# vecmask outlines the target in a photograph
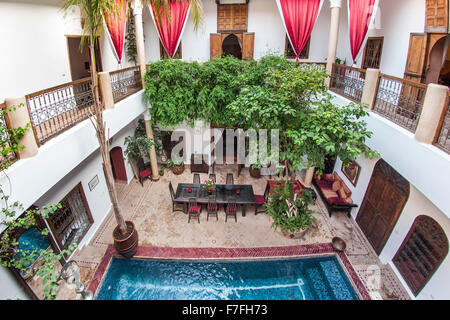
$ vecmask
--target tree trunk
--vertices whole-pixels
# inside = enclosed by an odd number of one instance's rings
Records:
[[[127,231],[127,226],[121,214],[111,166],[109,154],[109,142],[105,130],[105,124],[103,120],[103,105],[100,103],[98,87],[98,80],[96,68],[95,53],[94,47],[95,41],[91,35],[90,44],[91,72],[92,86],[92,90],[94,101],[94,112],[91,116],[91,120],[96,130],[97,137],[100,147],[100,151],[102,156],[104,173],[108,191],[113,206],[113,210],[120,232],[124,235]],[[93,119],[93,118],[95,119],[95,124]]]

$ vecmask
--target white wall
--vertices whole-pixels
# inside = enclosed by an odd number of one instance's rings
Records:
[[[0,103],[6,98],[21,96],[72,81],[71,76],[66,35],[82,35],[78,8],[70,9],[66,16],[59,6],[60,1],[48,2],[51,4],[27,3],[7,1],[0,3],[0,56]],[[113,55],[110,43],[103,34],[100,40],[100,49],[102,56],[103,71],[111,71],[131,66],[125,55],[123,62],[120,67]]]
[[[403,78],[406,64],[409,45],[410,33],[423,33],[425,21],[425,0],[380,0],[379,10],[373,28],[369,30],[368,37],[384,37],[383,49],[380,68],[382,73],[398,77]],[[350,49],[347,1],[343,1],[343,6],[340,17],[340,29],[338,43],[337,58],[346,59],[346,65],[352,65],[352,61]],[[364,43],[362,49],[357,59],[356,66],[361,67],[363,53],[365,44]]]
[[[16,300],[18,299],[23,300],[29,300],[28,296],[20,285],[16,279],[9,270],[3,267],[0,267],[0,281],[1,285],[0,296],[0,300],[9,300],[7,299]]]
[[[249,2],[248,21],[248,32],[255,32],[255,41],[254,58],[258,59],[267,54],[283,54],[285,47],[285,38],[286,34],[278,9],[274,0],[258,0]],[[208,61],[210,58],[210,33],[217,33],[217,6],[214,0],[203,0],[203,7],[205,12],[203,25],[200,25],[198,30],[194,31],[193,21],[191,16],[189,16],[181,41],[182,47],[182,56],[184,61]],[[301,60],[304,61],[325,62],[327,54],[329,25],[330,25],[330,10],[326,0],[312,33],[309,59]],[[143,12],[146,57],[146,62],[152,62],[160,60],[160,55],[159,40],[156,28],[149,12],[149,8],[147,6]]]

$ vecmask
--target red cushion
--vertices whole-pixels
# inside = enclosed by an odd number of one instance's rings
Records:
[[[294,191],[298,191],[304,189],[305,189],[305,187],[299,180],[295,180],[294,185]]]
[[[229,205],[227,208],[228,211],[231,212],[236,212],[237,210],[237,206],[233,205]]]
[[[150,174],[151,176],[151,171],[145,170],[144,170],[139,173],[141,177],[141,178],[145,178],[149,176]]]
[[[265,195],[254,195],[255,203],[258,205],[264,204],[266,202],[264,196]]]
[[[350,204],[345,200],[344,199],[337,197],[331,197],[333,198],[328,198],[327,201],[329,204]]]
[[[207,208],[208,211],[217,211],[218,209],[218,208],[217,204],[213,204],[215,205],[208,205]]]
[[[190,206],[189,211],[190,212],[200,212],[201,210],[201,205],[196,205],[198,206]]]

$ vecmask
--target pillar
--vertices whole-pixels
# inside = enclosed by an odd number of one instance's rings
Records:
[[[415,134],[415,139],[421,142],[429,144],[433,144],[439,128],[442,114],[447,111],[447,104],[446,104],[448,92],[448,87],[446,86],[435,84],[429,84],[426,93],[421,114],[420,117]]]
[[[146,72],[145,51],[144,43],[143,28],[142,11],[143,9],[141,0],[131,0],[131,4],[135,21],[135,33],[137,53],[138,61],[141,71],[141,77],[143,78]]]
[[[330,0],[331,15],[331,19],[329,37],[327,64],[326,68],[327,72],[331,75],[332,70],[332,66],[336,59],[336,55],[338,40],[339,29],[340,13],[342,5],[342,0]],[[326,81],[327,86],[331,85],[330,84],[330,78],[327,78]]]
[[[366,105],[367,105],[369,110],[372,110],[374,105],[375,99],[378,92],[378,88],[379,82],[380,70],[378,69],[374,69],[370,68],[366,70],[365,82],[362,95],[361,102],[362,103]]]
[[[25,128],[28,123],[30,126],[20,141],[19,145],[26,147],[22,150],[18,150],[19,158],[23,159],[35,156],[38,152],[39,147],[34,134],[28,109],[25,97],[18,98],[9,98],[5,99],[6,109],[12,108],[16,110],[7,111],[9,121],[11,128],[16,128],[20,127]]]
[[[150,161],[151,165],[152,173],[152,179],[153,181],[157,181],[160,179],[157,161],[155,145],[153,145],[149,152]],[[147,137],[153,141],[154,143],[154,137],[151,122],[151,117],[150,110],[148,110],[144,112],[144,118]]]
[[[311,188],[313,178],[315,167],[310,167],[306,172],[304,183],[304,186],[307,188]]]
[[[104,109],[113,109],[114,107],[114,100],[112,92],[112,88],[111,84],[110,75],[108,72],[98,72],[99,80],[99,85],[103,103]]]

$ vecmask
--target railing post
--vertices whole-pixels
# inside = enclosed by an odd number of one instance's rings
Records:
[[[5,99],[6,108],[8,109],[12,108],[12,110],[8,111],[8,116],[11,127],[13,129],[20,127],[25,128],[29,124],[31,125],[20,141],[20,145],[26,147],[22,150],[18,150],[19,158],[29,158],[35,156],[38,152],[39,145],[35,136],[30,117],[27,104],[25,97],[21,97],[19,98],[9,98]],[[14,111],[14,106],[17,107]],[[18,106],[22,104],[19,108]]]
[[[99,83],[104,109],[113,109],[114,107],[114,98],[113,98],[111,82],[110,75],[108,72],[100,72],[98,73],[99,79]]]
[[[380,71],[381,70],[377,69],[368,68],[366,71],[365,81],[362,95],[361,99],[361,103],[367,105],[369,110],[372,110],[374,106],[376,97],[377,96],[379,83]]]
[[[422,110],[415,134],[415,139],[421,142],[429,144],[433,144],[436,136],[436,133],[439,129],[442,113],[446,112],[447,106],[448,87],[446,86],[435,84],[429,84],[426,92]]]

